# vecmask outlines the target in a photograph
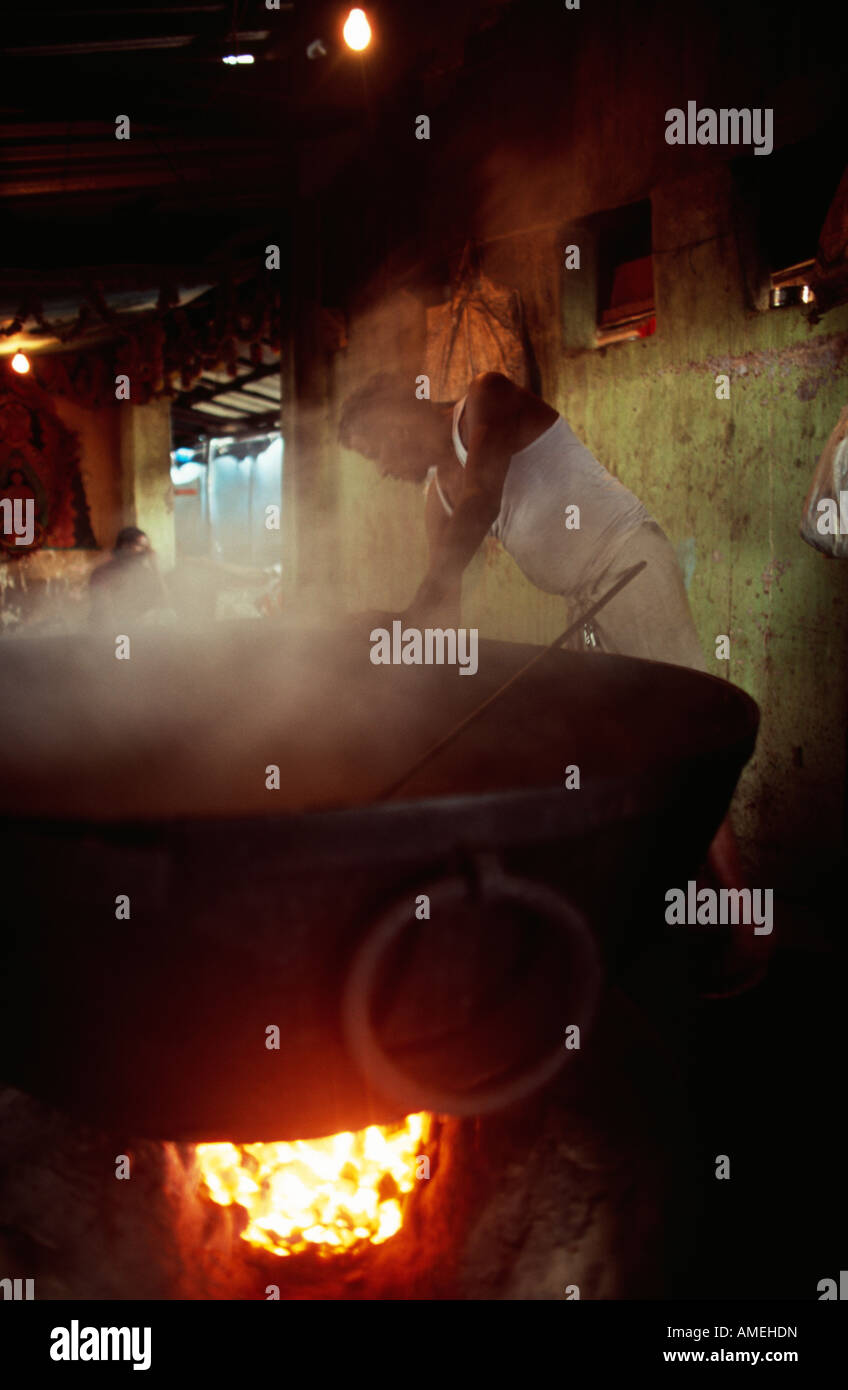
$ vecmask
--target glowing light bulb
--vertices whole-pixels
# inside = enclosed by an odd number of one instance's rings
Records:
[[[12,357],[11,366],[13,370],[20,374],[27,374],[30,370],[30,362],[26,355],[22,352],[18,352]]]
[[[343,29],[343,36],[348,46],[355,51],[364,50],[371,41],[371,29],[364,11],[358,8],[353,8],[350,13]]]

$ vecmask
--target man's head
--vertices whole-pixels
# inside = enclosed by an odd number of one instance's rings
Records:
[[[148,554],[152,554],[152,546],[149,538],[145,532],[136,526],[130,526],[122,528],[115,540],[114,552],[120,559]]]
[[[350,395],[344,402],[338,432],[339,442],[376,463],[381,475],[417,482],[423,481],[430,466],[438,461],[438,453],[445,427],[433,402],[416,399],[410,377],[398,374],[380,373]]]

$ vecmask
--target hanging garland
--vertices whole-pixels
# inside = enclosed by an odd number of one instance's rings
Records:
[[[263,345],[280,352],[280,292],[267,276],[237,285],[227,280],[194,305],[179,308],[176,287],[163,285],[155,313],[129,327],[114,315],[100,298],[96,311],[117,331],[114,340],[107,345],[57,354],[34,355],[31,374],[42,388],[90,409],[115,404],[117,375],[129,376],[132,402],[141,404],[191,389],[204,371],[223,369],[236,378],[239,345],[247,345],[253,365],[261,363]],[[44,332],[52,332],[37,301],[31,297],[22,305],[15,321],[18,333],[27,318],[35,318]],[[83,306],[76,324],[84,318],[90,328],[91,310]],[[7,337],[13,325],[1,330]]]

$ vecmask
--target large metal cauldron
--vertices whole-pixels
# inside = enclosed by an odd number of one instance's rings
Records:
[[[374,800],[409,763],[526,661],[536,648],[482,641],[477,675],[463,678],[455,667],[374,667],[362,633],[295,633],[259,623],[200,635],[137,633],[127,662],[106,638],[17,640],[3,642],[0,693],[4,874],[0,1040],[0,1078],[114,1130],[175,1139],[288,1139],[356,1128],[420,1108],[475,1114],[505,1104],[537,1087],[571,1054],[562,1045],[568,1025],[590,1026],[603,972],[664,931],[664,892],[695,871],[726,809],[740,770],[753,749],[758,715],[753,701],[729,684],[682,668],[607,656],[553,653],[387,803]],[[280,790],[268,789],[266,768],[280,766]],[[577,766],[580,786],[566,789],[566,768]]]

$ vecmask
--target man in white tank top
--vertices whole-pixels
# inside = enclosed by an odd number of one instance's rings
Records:
[[[430,552],[428,571],[404,617],[409,626],[425,626],[436,621],[458,623],[462,574],[487,534],[497,537],[525,575],[543,591],[564,595],[576,608],[587,607],[639,558],[648,560],[648,568],[593,623],[592,643],[604,650],[706,669],[675,552],[659,526],[638,499],[599,463],[552,407],[495,372],[476,376],[465,396],[453,404],[417,400],[405,379],[382,374],[346,401],[339,432],[342,442],[375,461],[383,474],[429,484],[425,516]]]
[[[554,408],[498,373],[484,373],[474,378],[466,394],[454,404],[417,399],[407,378],[381,373],[349,397],[344,405],[338,431],[341,443],[375,462],[381,474],[428,485],[425,518],[430,554],[428,570],[402,620],[408,627],[459,626],[462,574],[487,535],[496,535],[526,576],[542,590],[566,596],[576,613],[588,607],[637,561],[646,559],[648,567],[593,620],[591,632],[575,640],[607,651],[707,670],[688,603],[681,571],[672,544],[641,503],[593,457]],[[729,822],[725,821],[710,849],[710,865],[722,885],[741,888],[746,882]]]

